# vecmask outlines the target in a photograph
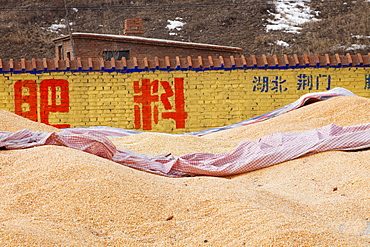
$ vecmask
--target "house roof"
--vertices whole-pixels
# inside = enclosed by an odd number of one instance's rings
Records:
[[[125,42],[146,44],[153,45],[182,47],[184,48],[201,49],[212,50],[234,52],[241,52],[244,50],[238,47],[224,46],[208,44],[188,42],[177,41],[171,40],[141,37],[137,36],[117,35],[106,34],[88,33],[72,33],[73,39],[92,39],[105,40]],[[68,40],[70,39],[70,35],[60,37],[53,40],[53,42]]]

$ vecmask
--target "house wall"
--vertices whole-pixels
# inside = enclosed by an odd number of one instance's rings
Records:
[[[73,59],[72,56],[74,50],[72,48],[72,44],[70,40],[61,42],[57,42],[55,45],[55,49],[56,59],[63,60],[68,58],[69,59]],[[62,55],[61,53],[62,51]]]
[[[209,56],[217,57],[221,56],[240,55],[240,52],[221,51],[223,50],[216,51],[209,49],[198,49],[195,47],[183,48],[179,46],[168,46],[161,44],[155,45],[155,41],[153,45],[147,44],[135,43],[93,39],[84,39],[77,37],[74,40],[74,48],[76,57],[83,59],[90,58],[98,58],[103,57],[103,51],[109,51],[130,50],[130,57],[136,57],[139,59],[146,57],[152,60],[155,56],[160,57],[168,56],[172,57],[176,56],[183,57],[192,56],[190,57],[205,56]],[[62,44],[64,48],[64,59],[66,56],[67,51],[72,51],[70,41],[56,42],[56,57],[59,58],[57,47]]]
[[[44,67],[48,65],[48,61],[41,61],[40,69],[36,61],[33,72],[23,60],[25,66],[15,64],[11,66],[0,61],[2,72],[0,76],[0,109],[10,111],[33,120],[53,125],[60,128],[69,127],[108,126],[127,129],[174,133],[191,132],[236,123],[263,114],[291,103],[306,93],[324,91],[337,87],[343,87],[360,96],[370,97],[370,68],[367,64],[362,66],[332,67],[301,67],[278,69],[213,68],[205,70],[177,69],[129,70],[125,72],[89,71],[67,69],[63,71]],[[367,61],[368,57],[363,57]]]

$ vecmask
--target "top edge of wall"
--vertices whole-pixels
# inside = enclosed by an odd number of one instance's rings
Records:
[[[41,60],[36,59],[15,61],[13,59],[5,60],[0,59],[0,73],[35,73],[58,72],[115,72],[126,73],[150,71],[196,71],[219,70],[250,69],[286,69],[315,68],[332,67],[336,68],[347,67],[370,67],[370,53],[364,55],[359,53],[354,55],[348,53],[344,55],[337,54],[333,55],[319,55],[315,54],[311,55],[295,55],[271,56],[258,56],[252,55],[247,57],[242,55],[240,56],[220,56],[216,58],[211,56],[205,57],[198,56],[197,58],[191,57],[178,57],[180,56],[171,57],[167,56],[163,57],[155,57],[152,59],[134,57],[128,61],[123,57],[121,61],[113,58],[109,61],[105,61],[101,58],[93,58],[70,60],[48,60],[45,58]]]

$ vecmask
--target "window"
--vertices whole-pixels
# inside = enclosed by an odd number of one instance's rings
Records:
[[[63,54],[64,56],[63,51],[63,47],[64,46],[60,45],[58,47],[58,56],[59,60],[63,60],[64,58],[64,57]]]
[[[124,57],[128,60],[129,60],[129,51],[127,50],[123,51],[103,51],[104,60],[107,61],[111,60],[111,58],[113,58],[117,60],[121,60],[123,56]]]

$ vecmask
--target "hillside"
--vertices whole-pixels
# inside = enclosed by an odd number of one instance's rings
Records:
[[[67,16],[73,32],[87,32],[113,34],[123,34],[123,19],[134,18],[140,18],[144,20],[145,37],[167,39],[241,47],[245,50],[244,55],[302,54],[306,53],[311,54],[336,54],[355,53],[367,54],[370,46],[370,22],[368,14],[370,11],[369,0],[349,1],[336,1],[330,0],[314,1],[301,1],[229,0],[220,1],[210,0],[187,0],[183,1],[161,0],[134,0],[130,1],[116,0],[67,0],[63,1],[29,0],[20,1],[0,0],[1,24],[0,29],[0,59],[41,58],[45,57],[50,59],[54,57],[54,50],[52,39],[68,34],[66,18]]]

